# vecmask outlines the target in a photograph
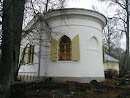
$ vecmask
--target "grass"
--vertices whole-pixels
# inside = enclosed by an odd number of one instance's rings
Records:
[[[102,89],[96,89],[95,92],[99,93],[103,93],[106,92]]]

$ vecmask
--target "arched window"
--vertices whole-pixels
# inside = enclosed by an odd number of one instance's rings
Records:
[[[62,37],[59,44],[59,60],[71,60],[71,42],[70,38],[64,35],[63,37],[62,35]]]
[[[23,50],[21,54],[20,61],[21,64],[27,64],[32,63],[33,65],[34,57],[34,46],[35,48],[34,43],[31,44],[29,45],[30,44],[26,45],[26,46]]]
[[[99,45],[98,41],[96,37],[92,37],[89,41],[89,49],[99,50],[97,49],[99,49]]]

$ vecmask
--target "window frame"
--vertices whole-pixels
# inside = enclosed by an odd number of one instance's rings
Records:
[[[60,38],[59,42],[58,47],[59,45],[58,52],[58,61],[71,61],[72,59],[72,42],[70,38],[68,36],[64,35]],[[65,43],[63,44],[64,46],[64,50],[63,48],[64,52],[63,54],[62,54],[59,52],[63,49],[59,48],[61,47],[61,42],[65,36],[66,38],[67,36],[67,40],[68,38],[70,43]],[[68,49],[70,53],[69,54],[66,53],[67,51],[67,44],[71,45],[69,47],[71,48]],[[63,55],[64,55],[64,59],[60,59],[60,56]],[[67,57],[68,54],[69,56],[70,59],[65,58]]]

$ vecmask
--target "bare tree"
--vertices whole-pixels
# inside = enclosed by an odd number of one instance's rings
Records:
[[[118,30],[116,30],[117,23],[117,19],[113,18],[107,18],[107,24],[103,32],[103,35],[105,47],[106,53],[109,53],[107,54],[111,55],[111,51],[116,47],[119,47],[120,45],[120,40],[122,36],[122,34],[119,34]]]
[[[120,43],[121,45],[120,40],[122,38],[122,34],[117,30],[118,21],[119,20],[113,17],[109,16],[108,11],[109,10],[106,10],[102,9],[102,6],[105,4],[101,5],[101,7],[96,6],[97,5],[92,5],[93,10],[98,12],[106,14],[107,20],[107,24],[104,29],[103,32],[103,36],[104,44],[105,52],[110,55],[111,55],[111,52],[114,48],[119,47],[120,47]],[[109,5],[105,3],[108,7]]]
[[[58,8],[63,7],[63,3],[65,0],[26,0],[28,1],[22,0],[0,0],[0,15],[2,15],[2,53],[2,60],[1,58],[2,63],[2,65],[0,61],[0,97],[3,98],[8,97],[9,95],[9,91],[10,87],[14,82],[15,78],[17,75],[17,73],[19,58],[20,45],[22,36],[22,31],[23,15],[24,17],[24,18],[27,22],[31,20],[32,17],[39,14],[39,13],[43,13],[42,14],[54,9]],[[26,30],[27,34],[30,34],[27,32]],[[60,6],[58,5],[61,4]],[[62,2],[60,1],[64,1]],[[24,24],[23,26],[25,26]],[[24,22],[25,24],[25,21]]]
[[[118,21],[117,28],[116,28],[120,33],[125,35],[126,37],[126,49],[124,58],[124,62],[123,67],[121,71],[120,76],[123,76],[125,73],[127,69],[128,65],[129,50],[129,9],[128,8],[129,4],[129,0],[109,0],[106,2],[110,2],[111,5],[116,5],[117,8],[115,16],[112,18],[116,18]],[[107,1],[105,0],[98,0],[101,1]]]
[[[26,44],[27,42],[28,44],[34,42],[35,44],[36,45],[41,46],[40,43],[45,43],[41,45],[43,46],[41,47],[50,47],[46,45],[46,40],[47,42],[50,38],[51,40],[51,34],[54,33],[56,33],[51,30],[51,29],[50,25],[49,25],[47,20],[44,18],[44,14],[45,14],[50,11],[57,9],[62,9],[66,5],[66,1],[68,0],[40,0],[36,1],[34,0],[30,0],[30,2],[29,0],[25,6],[25,18],[24,22],[26,26],[28,21],[26,18],[27,17],[32,17],[30,18],[29,18],[29,22],[31,18],[32,19],[33,16],[33,19],[39,19],[37,20],[40,25],[36,24],[33,27],[23,31],[23,39],[25,40],[26,38]],[[33,53],[39,58],[44,58],[46,57],[40,54],[43,52],[41,48],[39,51],[41,53]],[[26,45],[24,43],[25,41],[24,41],[21,43],[21,47],[22,45],[24,49]],[[41,26],[43,27],[42,28],[39,26],[44,24],[43,23],[43,21],[46,25],[46,27]],[[18,64],[21,65],[22,65],[22,63]],[[39,33],[42,32],[42,34]],[[41,55],[41,57],[38,56]],[[27,14],[30,13],[32,14]],[[45,36],[47,37],[42,37]],[[20,59],[23,60],[25,59]],[[19,61],[22,62],[24,61]],[[37,64],[39,63],[34,63]],[[40,36],[37,36],[38,35]],[[20,69],[20,66],[19,67]]]
[[[7,97],[9,94],[10,85],[14,83],[14,75],[17,69],[17,66],[19,58],[19,51],[21,39],[22,29],[22,25],[24,12],[24,8],[25,0],[5,0],[3,1],[2,16],[2,64],[0,66],[0,93],[2,98]]]
[[[25,9],[24,13],[25,11],[24,18],[24,28],[27,24],[35,15],[40,13],[41,14],[47,13],[49,11],[57,9],[61,9],[65,7],[67,0],[27,0],[26,4],[25,5]]]

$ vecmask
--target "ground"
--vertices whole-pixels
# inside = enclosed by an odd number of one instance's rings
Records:
[[[57,83],[50,81],[42,82],[35,84],[37,83],[18,83],[14,85],[11,92],[12,92],[12,96],[11,94],[10,98],[17,98],[21,97],[32,98],[95,98],[114,98],[118,97],[122,98],[130,98],[130,80],[125,78],[120,78],[122,79],[117,78],[113,78],[111,79],[106,79],[105,81],[101,82],[99,82],[100,88],[91,90],[89,89],[89,85],[88,83],[84,83],[70,82]],[[120,86],[120,81],[123,81],[121,80],[125,81],[125,84],[121,84]]]

